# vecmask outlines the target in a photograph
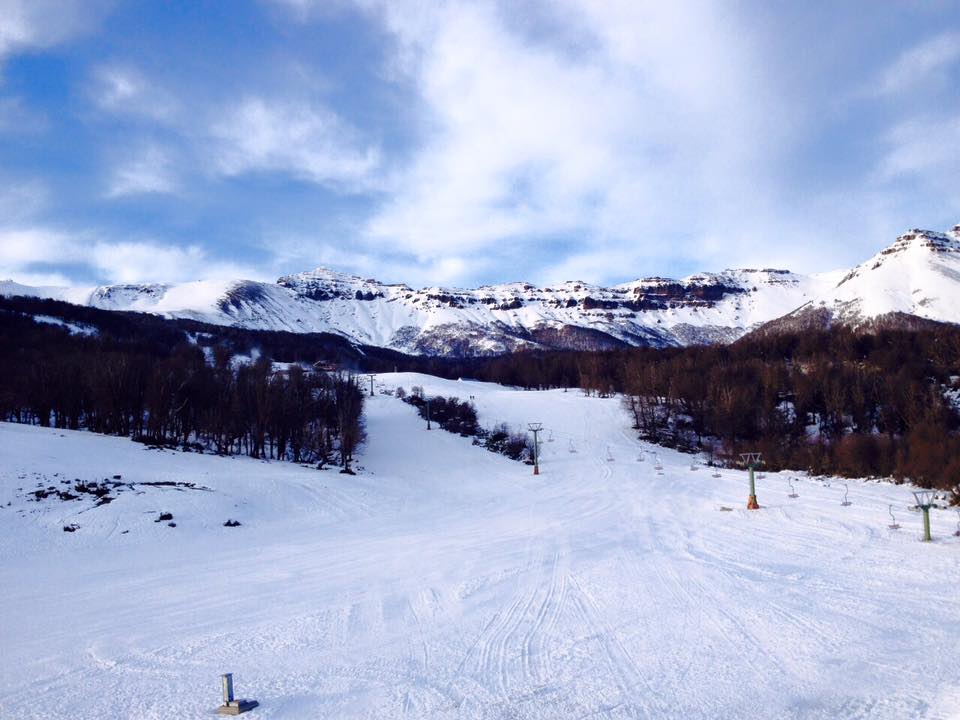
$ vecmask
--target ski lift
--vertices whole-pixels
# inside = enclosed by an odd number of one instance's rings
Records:
[[[898,522],[892,510],[893,505],[888,505],[888,513],[891,518],[891,524],[887,525],[890,530],[899,530],[901,526]]]
[[[960,509],[955,510],[958,514],[957,530],[955,531],[954,536],[960,537]]]
[[[661,461],[660,463],[659,457],[655,455],[655,462],[654,469],[659,473],[657,474],[662,474],[663,467]]]
[[[913,492],[916,502],[916,507],[922,511],[923,515],[923,534],[922,541],[927,542],[932,541],[930,530],[930,520],[929,511],[934,505],[936,494],[934,490],[919,490]]]
[[[547,442],[554,442],[553,431],[551,430],[553,429],[549,430],[549,433]]]
[[[721,478],[722,476],[718,467],[715,467],[713,472],[712,475],[713,478]]]
[[[613,462],[615,459],[612,454],[611,451],[609,444],[607,447],[607,453],[606,460],[609,462]]]
[[[572,439],[570,439],[569,442],[569,452],[572,453],[577,453],[577,451],[575,447]]]
[[[844,495],[843,500],[841,503],[842,506],[849,506],[852,504],[848,498],[848,487],[846,483],[841,483],[844,490]]]
[[[644,462],[645,460],[643,451],[641,450],[637,457],[637,462]]]
[[[794,480],[793,478],[788,478],[788,483],[790,487],[790,493],[788,494],[788,498],[795,499],[799,497],[795,489],[793,484]]]

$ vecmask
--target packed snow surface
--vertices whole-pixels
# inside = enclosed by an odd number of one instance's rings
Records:
[[[208,718],[219,703],[218,675],[233,671],[238,696],[258,699],[254,718],[960,718],[960,545],[953,511],[933,511],[934,543],[919,543],[920,520],[907,487],[849,480],[849,506],[840,481],[800,477],[793,500],[783,473],[757,480],[762,511],[746,511],[746,474],[689,467],[692,458],[636,442],[616,399],[586,398],[578,392],[522,392],[485,384],[392,373],[378,377],[379,387],[424,385],[428,393],[474,397],[484,423],[543,421],[542,474],[471,445],[470,441],[423,425],[410,406],[380,393],[366,405],[370,439],[355,477],[282,463],[147,449],[126,439],[0,423],[0,665],[0,716],[7,718]],[[81,500],[33,499],[32,491],[116,476],[129,485],[108,505]],[[890,504],[903,529],[888,530]],[[170,512],[177,527],[154,520]]]

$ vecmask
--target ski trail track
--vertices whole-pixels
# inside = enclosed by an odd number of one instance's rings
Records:
[[[746,512],[743,472],[690,472],[691,457],[636,441],[618,401],[570,392],[527,392],[407,374],[379,375],[377,388],[423,385],[428,394],[473,398],[484,424],[542,422],[555,441],[542,446],[542,475],[439,430],[428,432],[409,406],[383,394],[368,400],[369,441],[354,477],[278,463],[146,452],[126,440],[0,425],[0,500],[7,502],[32,473],[193,480],[214,491],[125,497],[74,520],[67,505],[47,516],[35,505],[0,510],[0,597],[9,611],[0,624],[6,655],[0,679],[0,718],[208,717],[216,703],[218,673],[234,671],[240,693],[258,698],[260,718],[831,718],[960,718],[960,687],[954,659],[960,655],[960,541],[949,536],[956,522],[944,512],[933,518],[938,542],[926,547],[916,542],[917,518],[906,510],[907,491],[891,485],[848,481],[853,506],[841,507],[839,484],[799,477],[799,499],[789,499],[785,473],[757,481],[762,512]],[[150,521],[161,506],[179,520],[176,531]],[[905,530],[887,531],[887,504],[894,504]],[[654,450],[665,468],[662,475],[636,458]],[[82,526],[73,536],[52,531],[72,520]],[[243,528],[222,530],[227,516],[243,519]]]

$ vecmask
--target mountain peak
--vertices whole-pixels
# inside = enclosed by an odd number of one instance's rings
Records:
[[[881,251],[881,255],[911,250],[919,252],[946,253],[960,252],[960,224],[949,231],[945,232],[917,229],[911,230],[901,235],[893,244],[883,251]]]
[[[0,294],[31,294],[116,310],[135,310],[256,329],[338,333],[358,343],[418,354],[443,355],[498,354],[527,348],[602,349],[627,345],[676,345],[729,342],[778,317],[784,327],[838,322],[860,327],[891,316],[960,323],[960,227],[943,232],[916,229],[905,232],[889,246],[839,279],[843,271],[804,275],[763,266],[697,273],[683,278],[648,277],[610,287],[574,280],[540,288],[528,282],[511,282],[465,289],[389,284],[322,266],[278,278],[275,283],[233,280],[213,280],[168,284],[117,285],[94,288],[33,288],[0,281]]]

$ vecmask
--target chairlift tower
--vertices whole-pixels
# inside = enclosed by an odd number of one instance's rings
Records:
[[[539,444],[538,435],[542,430],[542,423],[528,423],[528,429],[534,434],[533,453],[534,466],[533,475],[539,475]]]
[[[755,468],[762,462],[761,457],[761,453],[740,453],[741,463],[747,466],[749,473],[749,493],[747,505],[747,509],[753,510],[760,509],[756,496],[755,479]]]
[[[917,506],[921,509],[923,516],[923,536],[922,541],[929,542],[932,540],[930,526],[930,520],[929,511],[932,506],[936,491],[930,490],[913,491]]]
[[[367,377],[369,378],[370,382],[370,397],[374,397],[374,383],[375,373],[367,373]]]

